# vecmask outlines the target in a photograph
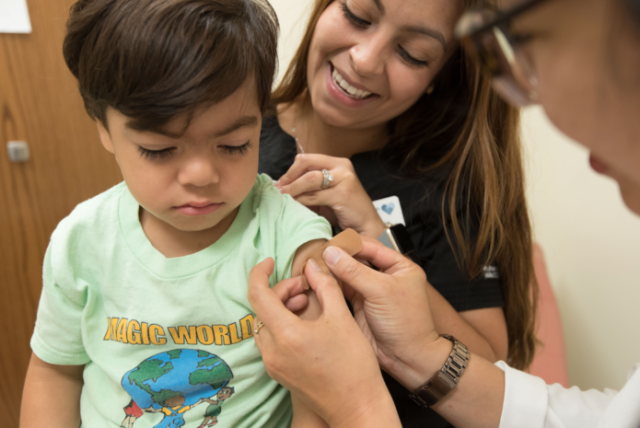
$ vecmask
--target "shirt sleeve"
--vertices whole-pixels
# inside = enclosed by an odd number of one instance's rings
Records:
[[[495,364],[505,372],[505,395],[501,419],[500,428],[597,428],[607,408],[618,394],[614,391],[608,389],[603,392],[595,390],[582,391],[576,387],[566,389],[558,384],[548,385],[541,379],[509,367],[506,363],[501,361]]]
[[[455,253],[452,245],[456,246],[457,242],[454,235],[450,234],[451,242],[447,237],[440,219],[424,224],[414,221],[412,229],[421,229],[415,231],[414,235],[418,241],[416,246],[419,253],[417,263],[421,265],[426,274],[429,281],[458,312],[478,309],[504,306],[504,297],[498,269],[496,267],[482,272],[476,278],[471,278],[463,259]]]
[[[291,270],[296,251],[301,246],[310,241],[321,239],[327,240],[332,238],[331,228],[327,220],[311,211],[306,207],[296,201],[288,195],[284,195],[283,207],[277,221],[276,250],[276,271],[277,281],[291,277]]]
[[[80,365],[88,363],[90,359],[84,347],[82,335],[82,316],[86,299],[83,292],[75,287],[73,274],[63,254],[56,252],[53,237],[45,255],[43,270],[43,288],[39,304],[35,328],[31,341],[31,347],[33,351],[40,359],[51,364],[60,365]]]

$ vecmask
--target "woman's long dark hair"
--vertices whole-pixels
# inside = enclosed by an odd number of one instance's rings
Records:
[[[505,313],[509,341],[508,362],[514,367],[523,369],[529,366],[534,356],[536,341],[534,333],[536,305],[538,291],[533,271],[531,230],[525,197],[519,123],[519,111],[509,106],[491,89],[490,80],[481,73],[480,65],[458,48],[436,79],[434,92],[419,99],[411,108],[389,123],[390,143],[384,149],[396,156],[402,155],[403,173],[414,176],[420,176],[437,171],[444,171],[446,194],[442,201],[442,216],[447,227],[449,240],[472,277],[480,276],[484,266],[498,265],[505,297]],[[281,83],[274,91],[272,101],[277,104],[291,104],[307,96],[307,62],[309,47],[317,22],[331,0],[316,0],[310,20],[300,45]],[[479,217],[479,230],[474,239],[470,235],[469,220]],[[465,8],[473,5],[474,0],[461,0]]]

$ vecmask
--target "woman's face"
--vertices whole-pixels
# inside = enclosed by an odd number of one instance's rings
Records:
[[[623,198],[630,209],[640,215],[640,19],[636,20],[624,4],[624,0],[554,0],[538,6],[513,22],[514,34],[533,37],[523,48],[533,64],[538,82],[538,100],[551,120],[562,131],[591,150],[591,164],[594,169],[615,179],[619,184]],[[523,0],[505,0],[506,8]]]
[[[460,11],[457,0],[336,0],[330,4],[320,17],[311,40],[308,59],[308,84],[314,109],[326,123],[334,126],[355,129],[362,129],[383,124],[403,113],[427,91],[431,81],[445,62],[453,43],[453,29]]]

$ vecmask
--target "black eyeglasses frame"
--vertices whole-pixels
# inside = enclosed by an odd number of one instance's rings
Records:
[[[463,35],[463,37],[470,37],[472,38],[476,35],[490,30],[494,27],[501,27],[518,16],[543,3],[548,0],[530,0],[532,1],[525,2],[505,11],[499,11],[496,17],[492,21],[485,23],[477,28],[475,28],[467,34]]]

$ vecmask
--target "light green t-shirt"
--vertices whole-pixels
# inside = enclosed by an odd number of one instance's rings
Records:
[[[274,257],[276,268],[270,280],[271,285],[290,276],[292,261],[298,247],[313,239],[330,239],[331,231],[327,222],[273,187],[270,177],[259,175],[251,192],[243,202],[231,227],[216,243],[197,253],[184,257],[167,259],[150,244],[139,222],[139,206],[123,183],[81,204],[59,224],[52,236],[44,261],[44,285],[31,346],[37,356],[48,363],[62,365],[85,365],[81,405],[82,426],[93,428],[125,426],[135,418],[135,427],[198,427],[204,419],[209,400],[217,400],[221,388],[233,388],[233,394],[223,402],[216,427],[282,427],[290,425],[292,412],[289,393],[268,376],[252,337],[253,312],[247,299],[248,274],[253,266],[268,257]]]

